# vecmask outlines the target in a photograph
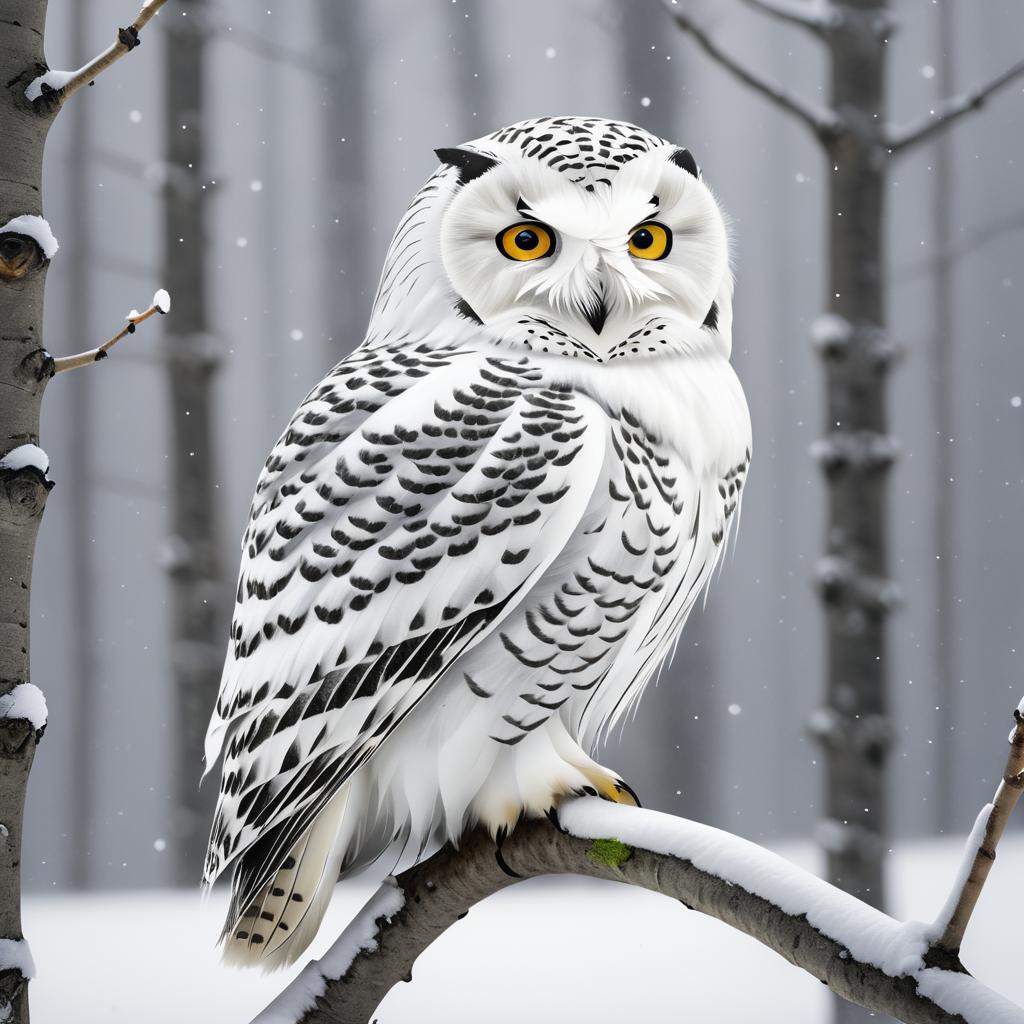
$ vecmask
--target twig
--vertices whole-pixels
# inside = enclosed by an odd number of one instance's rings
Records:
[[[742,0],[749,6],[770,16],[787,23],[796,25],[811,32],[816,36],[821,37],[826,29],[834,25],[839,19],[839,14],[830,3],[817,0]]]
[[[155,294],[151,305],[141,313],[134,310],[127,316],[125,326],[107,341],[98,347],[70,356],[54,359],[52,374],[75,369],[92,364],[106,358],[109,350],[126,336],[135,332],[137,326],[156,314],[164,314],[170,310],[170,298],[167,292],[162,289]]]
[[[57,89],[46,82],[47,75],[43,75],[29,86],[31,99],[33,87],[39,82],[39,101],[45,105],[61,105],[75,92],[84,86],[89,85],[104,71],[140,44],[140,33],[167,0],[145,0],[135,20],[125,28],[118,28],[115,40],[108,48],[74,72]]]
[[[558,815],[566,832],[541,819],[521,822],[502,847],[503,859],[523,878],[549,874],[574,874],[626,883],[660,893],[746,932],[847,999],[904,1021],[925,1024],[985,1024],[998,1004],[1005,1024],[1024,1024],[1024,1010],[1016,1008],[966,974],[924,966],[925,926],[900,923],[756,845],[713,828],[652,811],[586,798],[564,804]],[[500,869],[491,837],[479,830],[466,837],[458,851],[448,846],[425,862],[386,882],[321,961],[311,963],[252,1024],[365,1024],[394,983],[410,979],[415,958],[477,903],[517,881]]]
[[[893,154],[901,153],[931,138],[945,130],[965,115],[980,108],[990,96],[1024,74],[1024,58],[999,75],[983,85],[973,87],[963,94],[946,99],[928,116],[916,124],[901,130],[890,130],[887,136],[887,146]]]
[[[842,132],[842,120],[835,111],[818,107],[790,94],[777,84],[761,78],[745,67],[735,58],[724,52],[702,27],[689,15],[678,11],[675,0],[663,0],[664,6],[675,22],[682,30],[690,34],[705,53],[736,77],[759,92],[784,111],[796,116],[806,124],[820,141],[828,142]]]
[[[959,895],[955,890],[935,926],[944,929],[934,946],[948,953],[958,956],[969,922],[996,856],[996,849],[1009,818],[1024,788],[1024,699],[1014,712],[1015,727],[1010,735],[1010,748],[1003,776],[992,803],[983,809],[965,849],[965,867],[969,866],[969,870],[962,870],[958,879]]]

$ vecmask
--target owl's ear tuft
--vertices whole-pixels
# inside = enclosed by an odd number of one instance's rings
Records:
[[[438,148],[435,152],[440,161],[459,170],[458,184],[464,185],[486,173],[497,165],[498,161],[493,158],[474,151],[462,148]]]
[[[694,158],[688,149],[682,148],[676,148],[669,158],[670,161],[696,178],[699,178],[699,168]]]

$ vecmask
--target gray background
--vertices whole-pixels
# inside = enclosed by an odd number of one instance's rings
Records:
[[[593,114],[632,120],[691,148],[732,220],[738,290],[734,358],[754,415],[755,455],[739,536],[700,618],[689,625],[676,661],[603,757],[621,769],[649,805],[699,817],[756,839],[808,835],[818,817],[820,758],[803,729],[821,691],[822,626],[809,581],[821,544],[823,488],[807,448],[822,429],[820,374],[807,335],[823,299],[824,186],[829,170],[805,131],[727,77],[673,27],[656,0],[345,0],[346,38],[325,31],[326,0],[211,0],[209,22],[210,312],[223,359],[217,380],[219,524],[230,578],[253,483],[267,451],[305,390],[360,340],[383,255],[397,218],[435,163],[431,150],[540,114]],[[891,761],[892,826],[897,835],[928,835],[948,824],[965,831],[994,786],[1009,711],[1024,688],[1021,656],[1024,561],[1019,537],[1024,501],[1024,393],[1021,166],[1024,159],[1024,96],[1018,83],[953,132],[944,144],[950,181],[937,181],[938,144],[921,148],[898,165],[889,190],[890,320],[908,355],[892,382],[891,412],[902,455],[892,477],[892,558],[907,604],[892,624],[892,696],[899,738]],[[168,530],[168,410],[158,325],[148,324],[102,366],[56,379],[47,393],[42,440],[58,485],[48,504],[34,579],[34,680],[47,692],[51,721],[31,776],[24,863],[31,888],[159,886],[171,878],[173,704],[163,551]],[[180,15],[172,1],[147,31],[142,47],[70,103],[51,135],[47,157],[45,212],[61,243],[47,288],[46,337],[55,355],[81,350],[109,337],[130,307],[144,307],[160,281],[161,22]],[[952,0],[954,46],[945,47],[934,5],[898,0],[902,30],[891,40],[891,107],[896,120],[916,119],[939,97],[947,59],[958,87],[984,78],[1020,58],[1024,11],[1012,0]],[[823,59],[812,40],[723,1],[703,6],[718,37],[771,76],[820,97]],[[51,67],[75,67],[135,14],[133,0],[51,0],[47,40]],[[953,351],[952,407],[934,404],[935,344],[945,324]],[[952,563],[953,629],[938,635],[935,592],[939,559]],[[955,678],[953,705],[941,708],[936,683],[944,664]],[[944,504],[952,516],[953,543],[939,543],[935,511]],[[940,252],[936,212],[949,209],[952,238]],[[84,8],[84,39],[72,33],[72,5]],[[951,452],[952,479],[939,478],[940,449]],[[947,794],[939,779],[944,758],[954,783]],[[183,239],[180,258],[188,260],[199,240]],[[936,274],[948,255],[949,288]]]

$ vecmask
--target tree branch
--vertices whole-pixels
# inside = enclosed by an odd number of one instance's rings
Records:
[[[167,0],[145,0],[135,20],[125,28],[118,28],[115,40],[108,48],[74,72],[50,71],[32,81],[26,90],[26,97],[38,106],[48,109],[61,106],[72,94],[84,86],[91,85],[100,74],[140,44],[140,33]]]
[[[989,97],[1024,74],[1024,58],[999,75],[983,85],[973,87],[965,93],[945,100],[928,116],[916,124],[900,130],[889,130],[886,142],[891,153],[898,154],[932,138],[947,129],[963,116],[982,107]]]
[[[691,16],[678,10],[676,0],[663,0],[664,6],[679,28],[691,35],[703,51],[735,77],[762,94],[782,110],[797,117],[806,124],[819,140],[826,143],[842,132],[842,122],[838,114],[834,111],[818,107],[790,94],[777,84],[761,78],[724,51]]]
[[[154,294],[152,304],[141,313],[134,310],[127,315],[125,326],[107,341],[98,347],[70,356],[58,358],[53,361],[52,375],[93,364],[107,357],[108,351],[118,342],[126,336],[135,332],[137,326],[157,313],[164,314],[170,310],[170,298],[167,292],[162,289]]]
[[[914,1024],[985,1024],[998,1006],[1002,1021],[1024,1024],[1024,1013],[959,970],[924,965],[929,926],[917,923],[902,924],[753,843],[703,825],[647,810],[585,798],[562,805],[559,815],[564,832],[542,819],[522,822],[501,848],[504,859],[522,878],[548,874],[575,874],[627,883],[658,892],[747,933],[851,1001]],[[479,901],[516,882],[497,865],[493,840],[479,829],[467,837],[459,850],[448,847],[383,885],[321,961],[311,963],[252,1024],[366,1024],[389,989],[400,980],[410,980],[414,959]]]
[[[750,7],[786,23],[795,25],[808,31],[820,38],[824,35],[825,30],[835,25],[841,16],[827,0],[770,0],[742,0]]]
[[[968,924],[996,856],[996,849],[1009,818],[1024,788],[1024,699],[1014,712],[1015,726],[1009,737],[1010,749],[1003,775],[992,803],[983,808],[968,839],[960,872],[946,905],[935,924],[935,931],[942,933],[934,945],[943,951],[955,955],[959,953]]]

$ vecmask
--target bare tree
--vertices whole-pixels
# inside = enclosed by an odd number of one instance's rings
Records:
[[[366,95],[368,42],[362,5],[353,0],[318,5],[317,9],[323,42],[335,55],[333,74],[323,82],[323,107],[327,204],[325,257],[323,261],[325,317],[330,332],[328,359],[335,360],[353,349],[363,336],[372,298],[366,260],[353,258],[352,240],[366,238],[369,228],[366,210],[368,131]]]
[[[166,308],[169,300],[161,291],[143,314],[135,314],[110,342],[77,356],[54,360],[44,348],[42,330],[43,293],[47,267],[58,246],[41,211],[42,160],[47,131],[66,99],[139,44],[139,33],[165,1],[150,0],[109,48],[75,72],[49,72],[44,57],[46,0],[8,0],[0,20],[0,190],[0,448],[0,823],[0,1018],[19,1024],[29,1021],[28,981],[33,971],[32,958],[22,934],[20,903],[20,866],[25,790],[35,751],[46,721],[45,699],[30,680],[29,643],[31,572],[38,529],[51,486],[48,457],[40,447],[40,404],[46,384],[54,373],[102,360],[114,343],[151,315]]]
[[[544,819],[520,823],[502,848],[503,861],[518,877],[499,867],[491,837],[480,829],[383,884],[322,959],[310,964],[252,1024],[366,1024],[385,995],[399,981],[411,982],[414,959],[439,936],[463,918],[475,904],[525,877],[574,874],[630,884],[663,894],[748,934],[858,1006],[913,1024],[1024,1024],[1024,1011],[988,990],[965,971],[958,954],[974,908],[996,856],[996,848],[1024,784],[1024,718],[1018,706],[1002,781],[994,798],[979,814],[948,897],[932,924],[901,923],[754,844],[708,826],[662,814],[590,798],[570,801],[559,809],[559,828]]]
[[[883,220],[887,178],[894,161],[944,130],[1024,72],[1024,61],[963,95],[948,98],[918,124],[898,129],[888,122],[886,85],[887,41],[896,25],[884,0],[745,0],[747,6],[811,34],[828,50],[830,105],[824,108],[791,94],[729,54],[680,0],[668,0],[664,6],[675,22],[716,63],[808,128],[828,159],[827,314],[817,321],[813,336],[825,369],[825,436],[813,447],[828,486],[826,553],[819,563],[817,582],[827,622],[826,705],[813,717],[812,728],[826,751],[826,818],[822,830],[831,881],[878,907],[884,904],[882,863],[886,817],[884,771],[891,730],[888,718],[886,621],[898,594],[889,576],[886,529],[888,472],[897,448],[888,431],[885,382],[898,349],[887,333]],[[841,1010],[842,1019],[859,1019],[859,1013]]]
[[[165,560],[171,588],[171,629],[172,687],[177,707],[175,773],[175,879],[182,884],[194,884],[201,871],[215,795],[214,786],[199,790],[206,722],[216,698],[227,631],[220,612],[223,607],[215,494],[217,476],[213,414],[213,377],[218,364],[217,343],[210,332],[207,309],[206,203],[209,197],[204,143],[206,0],[180,0],[181,15],[169,20],[164,30],[165,163],[163,275],[172,293],[177,296],[175,315],[163,340],[170,395],[171,435],[171,520]]]

